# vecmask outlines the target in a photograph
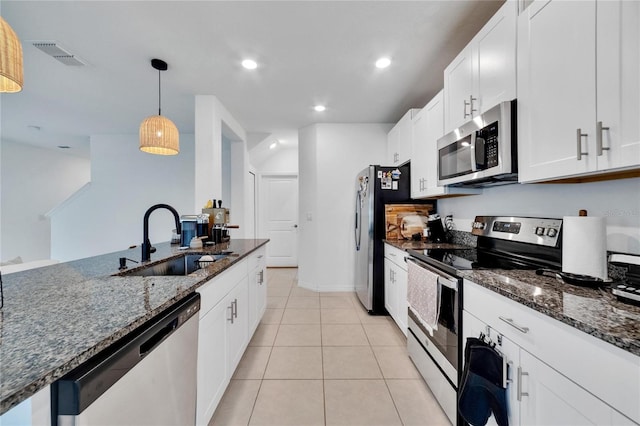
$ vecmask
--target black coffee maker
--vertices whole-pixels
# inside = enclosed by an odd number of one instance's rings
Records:
[[[443,243],[447,242],[447,233],[444,227],[441,219],[438,214],[434,214],[428,216],[427,228],[428,232],[427,237],[428,242],[439,243]]]

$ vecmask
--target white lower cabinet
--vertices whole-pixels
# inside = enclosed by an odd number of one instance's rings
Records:
[[[577,330],[569,330],[560,322],[547,317],[465,279],[464,286],[463,345],[468,337],[478,337],[480,332],[488,335],[505,358],[508,366],[507,401],[510,425],[632,425],[640,419],[637,400],[640,384],[637,379],[640,369],[640,359],[604,342],[602,346],[591,337]],[[635,379],[628,376],[632,370],[637,374]],[[496,424],[492,415],[487,424]]]
[[[249,303],[250,307],[249,312],[249,330],[252,334],[257,327],[266,309],[266,293],[267,289],[266,270],[266,262],[265,249],[264,247],[251,254],[249,261]]]
[[[385,307],[403,333],[407,335],[408,312],[407,311],[407,267],[405,259],[406,253],[402,250],[385,243],[385,257],[384,261],[385,277]]]
[[[207,425],[212,417],[248,344],[251,337],[264,312],[266,305],[266,283],[258,284],[255,273],[260,264],[255,262],[260,254],[264,257],[264,248],[258,250],[200,287],[197,291],[201,294],[201,306],[198,339],[198,360],[196,425]]]
[[[203,317],[200,317],[198,342],[197,385],[197,406],[196,425],[206,424],[213,414],[218,403],[223,395],[227,385],[228,368],[226,340],[228,328],[226,322],[229,317],[229,308],[225,301],[221,301]]]
[[[248,277],[245,276],[228,295],[223,303],[228,309],[226,323],[227,331],[228,373],[228,380],[235,370],[245,350],[249,340],[248,328],[249,312],[248,281]]]

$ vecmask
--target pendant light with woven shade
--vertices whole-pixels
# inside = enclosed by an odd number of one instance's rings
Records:
[[[140,143],[140,150],[151,154],[168,155],[175,155],[179,153],[179,136],[178,129],[172,121],[165,117],[161,116],[161,96],[160,73],[168,68],[167,63],[159,59],[152,59],[151,64],[154,69],[158,70],[158,92],[159,106],[158,115],[150,116],[144,119],[140,127],[139,135]]]
[[[13,93],[21,91],[23,86],[23,58],[22,47],[16,34],[7,22],[0,16],[0,92]]]

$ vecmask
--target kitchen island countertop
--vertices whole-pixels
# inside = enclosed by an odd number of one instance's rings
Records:
[[[167,243],[155,244],[157,251],[151,255],[151,261],[134,267],[148,266],[163,260],[191,253],[213,254],[224,250],[233,252],[229,256],[187,276],[117,276],[120,257],[140,259],[140,247],[6,275],[3,276],[4,306],[0,311],[0,415],[37,392],[186,296],[208,281],[268,242],[264,239],[236,240],[197,250],[179,250],[177,246]]]

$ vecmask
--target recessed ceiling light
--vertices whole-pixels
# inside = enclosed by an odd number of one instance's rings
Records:
[[[242,66],[247,69],[252,70],[257,68],[257,62],[251,59],[246,59],[242,61]]]
[[[315,107],[314,105],[314,110],[318,112],[322,112],[326,110],[326,107],[323,105],[316,105]]]
[[[378,68],[382,69],[387,67],[391,64],[391,60],[387,57],[382,57],[377,60],[375,64],[377,68]]]
[[[274,141],[271,145],[270,143],[269,149],[275,149],[277,146],[278,144],[276,140],[275,143]]]

